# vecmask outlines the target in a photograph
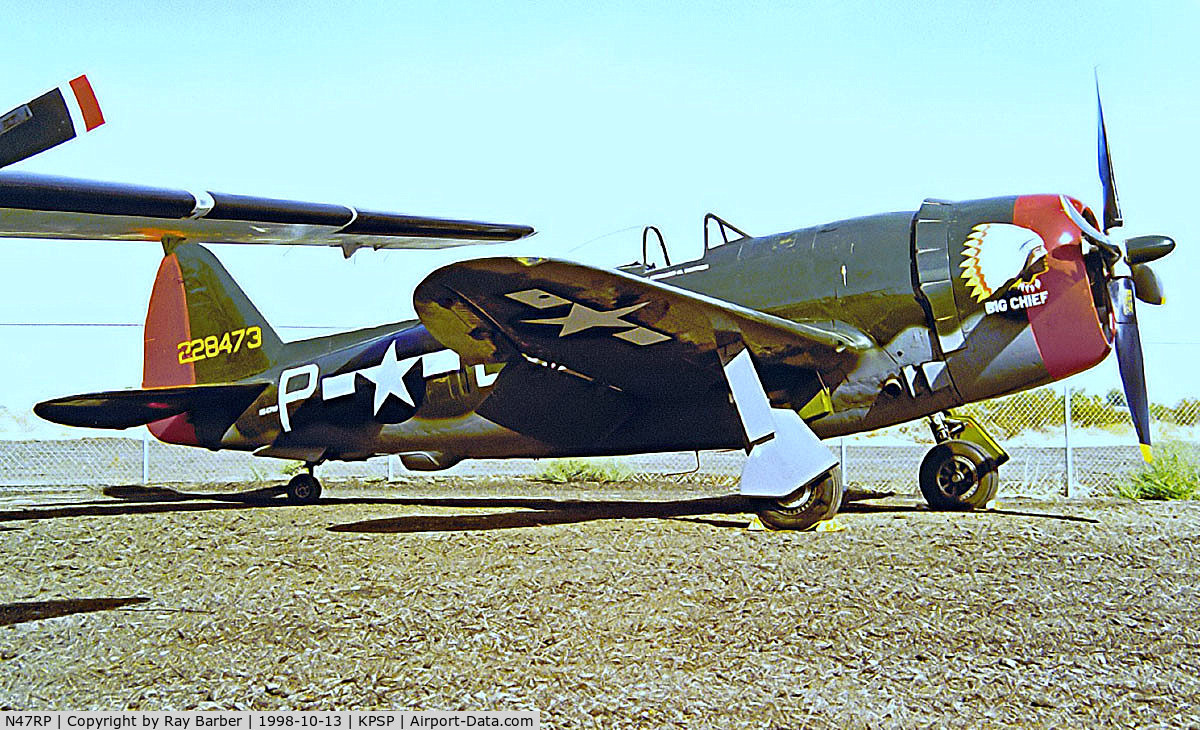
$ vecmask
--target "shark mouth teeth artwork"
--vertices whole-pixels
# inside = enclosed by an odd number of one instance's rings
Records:
[[[1047,251],[1045,242],[1037,232],[1025,227],[1004,223],[982,223],[973,227],[964,244],[961,276],[976,301],[984,303],[986,314],[1036,307],[1045,303],[1049,292],[1043,291],[1039,277],[1049,269],[1046,261]],[[1011,287],[1022,293],[1018,297],[991,299],[998,293],[1007,291]]]

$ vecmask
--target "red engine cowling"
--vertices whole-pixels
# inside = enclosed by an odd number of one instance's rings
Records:
[[[1090,268],[1083,254],[1081,232],[1062,207],[1071,204],[1086,216],[1093,215],[1077,201],[1056,195],[1031,195],[954,203],[940,206],[953,282],[953,290],[958,332],[948,332],[947,317],[941,317],[939,334],[955,386],[964,401],[980,400],[1052,382],[1091,368],[1106,357],[1111,347],[1110,308],[1102,274]]]
[[[1062,208],[1064,200],[1086,215],[1092,215],[1082,204],[1073,199],[1050,195],[1034,195],[1017,198],[1013,212],[1013,224],[1036,231],[1046,244],[1046,271],[1037,278],[1047,295],[1043,305],[1025,309],[1038,351],[1050,377],[1057,380],[1088,369],[1099,363],[1108,355],[1111,345],[1111,327],[1108,317],[1107,296],[1101,279],[1089,275],[1082,253],[1081,233]],[[1093,286],[1093,280],[1102,282],[1098,292]],[[1097,305],[1105,314],[1103,322]]]

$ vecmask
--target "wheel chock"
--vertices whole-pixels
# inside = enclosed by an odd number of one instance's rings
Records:
[[[817,522],[810,531],[815,532],[838,532],[846,530],[846,526],[835,517],[830,519]],[[792,530],[776,530],[764,524],[757,515],[753,515],[749,523],[746,527],[747,531],[766,532],[795,532]]]
[[[813,527],[813,531],[818,532],[837,532],[847,530],[846,526],[835,517],[830,519],[817,522]]]

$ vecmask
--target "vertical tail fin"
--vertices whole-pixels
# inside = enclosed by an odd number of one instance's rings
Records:
[[[276,361],[282,348],[281,340],[223,266],[210,251],[198,244],[183,243],[173,246],[168,245],[157,274],[147,313],[144,334],[144,364],[143,387],[151,387],[234,382],[265,371]]]

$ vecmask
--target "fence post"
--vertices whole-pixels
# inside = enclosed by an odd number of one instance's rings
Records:
[[[144,429],[142,440],[142,476],[141,483],[144,487],[149,481],[149,434],[147,429]]]
[[[839,460],[841,472],[842,485],[849,485],[849,475],[847,457],[847,448],[845,435],[839,438]]]
[[[1064,437],[1065,459],[1065,496],[1069,499],[1072,495],[1072,490],[1074,482],[1074,466],[1072,449],[1071,445],[1072,413],[1071,397],[1072,391],[1070,385],[1064,384]]]

